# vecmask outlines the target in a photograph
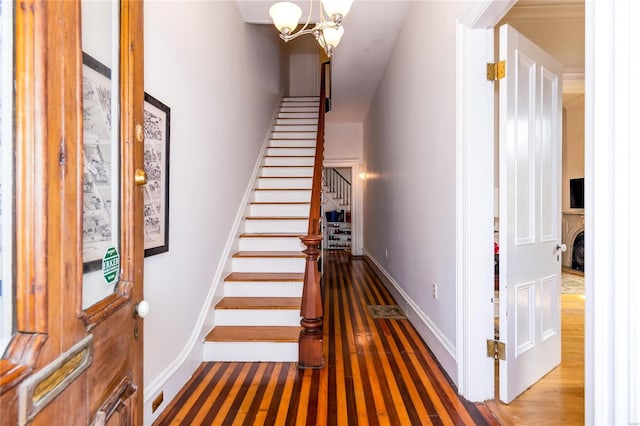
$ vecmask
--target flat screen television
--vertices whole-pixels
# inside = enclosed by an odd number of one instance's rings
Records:
[[[570,208],[584,208],[584,178],[575,178],[570,180]]]

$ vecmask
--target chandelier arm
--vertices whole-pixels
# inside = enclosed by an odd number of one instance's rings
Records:
[[[323,22],[317,24],[312,28],[308,29],[304,29],[304,27],[300,30],[292,34],[290,33],[284,34],[280,32],[280,38],[286,42],[294,39],[302,35],[311,34],[317,31],[320,31],[327,28],[339,28],[334,23],[330,22]]]
[[[309,0],[309,5],[310,3],[309,9],[309,13],[307,19],[307,20],[302,28],[296,33],[295,33],[293,38],[297,37],[298,34],[306,30],[306,29],[310,22],[312,14],[313,8],[313,0]],[[322,14],[322,9],[321,12]]]

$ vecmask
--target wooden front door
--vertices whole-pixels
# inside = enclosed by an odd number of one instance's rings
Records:
[[[117,81],[111,96],[98,85],[88,88],[87,83],[94,83],[83,63],[84,38],[92,28],[81,29],[81,23],[87,20],[80,1],[17,0],[15,4],[15,136],[14,319],[12,339],[0,363],[0,424],[84,425],[89,424],[142,424],[142,389],[143,321],[135,312],[143,296],[142,186],[143,182],[143,65],[142,2],[121,0],[113,9],[116,20],[106,24],[116,34],[110,72],[102,75],[108,81]],[[95,140],[97,121],[88,117],[87,107],[102,107],[103,124],[114,123],[105,149]]]

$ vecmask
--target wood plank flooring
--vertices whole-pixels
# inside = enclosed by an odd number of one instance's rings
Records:
[[[562,360],[561,364],[508,405],[493,401],[487,404],[505,426],[512,425],[584,425],[584,295],[572,294],[563,294],[561,298],[562,308]],[[500,388],[496,382],[496,389]]]
[[[324,294],[325,312],[324,335],[326,366],[319,370],[298,370],[296,363],[203,363],[189,381],[154,424],[161,425],[398,425],[493,425],[498,423],[485,405],[468,403],[460,397],[416,331],[406,319],[372,319],[367,305],[391,305],[396,304],[364,259],[353,259],[347,252],[333,251],[325,258]]]

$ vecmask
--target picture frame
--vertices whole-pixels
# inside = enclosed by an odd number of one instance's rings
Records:
[[[147,184],[143,186],[144,196],[143,218],[144,230],[144,256],[147,257],[169,251],[169,187],[170,153],[170,108],[162,102],[145,92],[144,99],[144,167],[148,179]]]
[[[114,228],[118,230],[119,224],[113,220],[119,217],[118,209],[119,176],[113,176],[113,161],[120,161],[113,155],[111,117],[112,111],[111,98],[111,69],[85,52],[83,52],[82,92],[83,100],[83,154],[84,158],[83,183],[83,211],[82,215],[83,227],[83,273],[100,270],[102,266],[102,258],[107,249],[114,245]],[[116,205],[112,202],[116,197]]]

